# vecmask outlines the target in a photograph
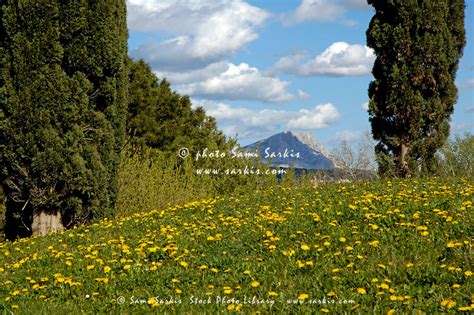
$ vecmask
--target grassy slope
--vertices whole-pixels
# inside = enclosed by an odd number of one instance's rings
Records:
[[[244,197],[201,201],[162,211],[152,211],[113,221],[107,221],[59,234],[21,240],[15,243],[0,243],[0,310],[12,310],[16,313],[64,313],[68,311],[75,313],[138,313],[157,312],[214,313],[237,309],[245,312],[306,313],[332,312],[384,313],[393,309],[399,314],[418,309],[428,313],[468,310],[471,303],[473,286],[471,251],[473,184],[466,181],[440,184],[433,181],[412,180],[323,186],[309,190],[271,189]],[[181,300],[181,304],[153,305],[155,296],[165,299]],[[259,300],[274,299],[274,304],[247,304],[254,296]],[[205,302],[210,298],[211,304],[190,305],[191,295]],[[236,304],[215,303],[218,298],[225,297]],[[326,305],[316,303],[323,298],[337,303]],[[301,298],[296,305],[286,301]],[[120,305],[116,299],[124,296],[124,303]],[[130,306],[131,302],[148,302]]]

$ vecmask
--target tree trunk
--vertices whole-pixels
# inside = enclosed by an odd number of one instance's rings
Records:
[[[404,177],[409,177],[410,175],[410,170],[408,166],[408,164],[406,160],[406,156],[408,155],[410,148],[408,145],[402,142],[399,153],[398,162],[398,167],[400,174]]]
[[[53,232],[63,231],[65,229],[62,221],[62,217],[60,212],[55,212],[40,210],[34,210],[32,226],[32,235],[44,235]]]

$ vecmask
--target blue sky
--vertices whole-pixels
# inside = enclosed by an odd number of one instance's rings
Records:
[[[285,130],[310,132],[323,145],[330,148],[337,146],[343,139],[353,143],[363,139],[365,131],[370,130],[366,108],[368,83],[372,80],[371,70],[374,58],[372,51],[366,45],[365,33],[374,11],[362,0],[127,0],[130,56],[148,61],[160,79],[167,77],[174,90],[191,96],[194,106],[203,106],[209,114],[217,119],[218,127],[229,136],[237,136],[240,143],[245,145]],[[474,28],[474,3],[467,1],[466,18],[467,43],[456,80],[459,90],[459,96],[452,119],[452,134],[469,132],[474,133],[474,51],[472,43]]]

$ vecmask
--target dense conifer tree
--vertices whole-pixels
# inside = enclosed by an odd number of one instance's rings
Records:
[[[193,108],[189,97],[181,95],[171,89],[170,85],[166,79],[159,80],[153,72],[148,64],[142,60],[136,61],[130,60],[129,82],[130,86],[129,102],[127,122],[127,133],[133,145],[140,147],[150,147],[165,152],[176,154],[180,148],[187,147],[193,153],[204,148],[215,149],[228,149],[230,144],[225,137],[217,128],[215,119],[206,115],[205,111],[201,107]]]
[[[376,9],[367,31],[367,42],[369,47],[373,48],[377,57],[373,69],[374,80],[369,87],[369,112],[373,136],[378,142],[376,150],[381,175],[410,176],[421,170],[429,170],[434,163],[436,151],[443,145],[449,134],[449,122],[457,96],[457,89],[455,85],[455,77],[465,42],[464,15],[465,4],[463,0],[367,0]]]
[[[127,40],[125,1],[120,0],[76,1],[40,0],[0,0],[0,180],[7,197],[7,237],[11,238],[62,229],[99,213],[113,209],[116,193],[116,179],[119,154],[123,139],[127,96],[127,74],[126,70]]]
[[[128,115],[127,120],[127,128],[128,138],[134,148],[138,150],[147,149],[157,150],[162,154],[177,161],[176,167],[190,175],[199,168],[218,169],[222,170],[231,169],[239,169],[243,170],[246,166],[251,168],[254,164],[252,160],[245,160],[241,158],[232,158],[231,150],[237,146],[235,139],[225,137],[223,133],[217,129],[216,120],[206,114],[203,108],[193,106],[189,97],[183,96],[172,90],[166,79],[159,80],[148,65],[143,60],[137,61],[130,60],[129,73],[130,82]],[[251,176],[214,176],[208,185],[213,185],[218,193],[228,193],[252,183]],[[208,153],[219,151],[226,154],[226,158],[212,159],[195,159],[197,152],[202,152],[206,149]],[[189,156],[185,159],[177,158],[180,148],[189,148]]]

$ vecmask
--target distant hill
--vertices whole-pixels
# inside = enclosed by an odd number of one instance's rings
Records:
[[[335,168],[334,162],[328,156],[328,152],[321,146],[317,142],[310,133],[297,133],[289,131],[285,131],[256,142],[244,147],[245,150],[257,151],[264,160],[270,162],[272,167],[287,167],[310,170],[331,170]]]

